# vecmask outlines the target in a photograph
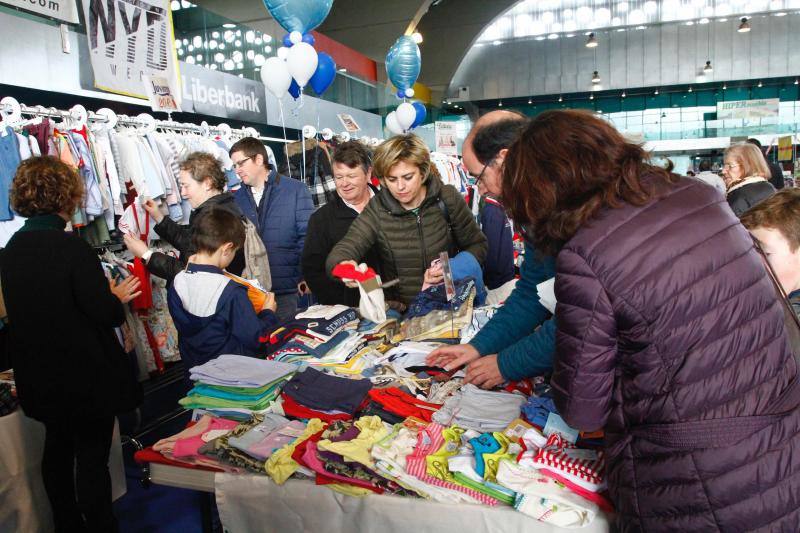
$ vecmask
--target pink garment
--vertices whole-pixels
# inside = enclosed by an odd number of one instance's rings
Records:
[[[427,464],[426,457],[438,451],[444,444],[443,431],[444,427],[434,422],[428,425],[420,431],[417,437],[417,444],[412,454],[408,455],[406,459],[406,472],[426,483],[440,487],[464,493],[487,505],[493,506],[498,504],[497,500],[487,495],[463,486],[441,480],[427,474]]]
[[[574,445],[567,442],[558,433],[554,433],[549,438],[546,445],[537,452],[532,461],[532,467],[547,470],[568,478],[572,478],[576,484],[588,490],[596,492],[604,489],[605,483],[603,478],[605,466],[604,455],[602,451],[585,450],[579,449]]]
[[[229,431],[235,428],[238,424],[237,422],[225,419],[204,415],[194,424],[175,435],[159,441],[153,445],[153,449],[159,452],[163,455],[169,454],[175,457],[181,457],[194,456],[198,455],[197,450],[206,442],[202,440],[202,436],[212,430],[224,430]]]
[[[379,494],[383,494],[383,490],[365,481],[352,478],[329,472],[325,470],[321,461],[317,456],[317,447],[315,442],[308,440],[305,452],[302,459],[306,466],[315,472],[320,474],[325,477],[355,486],[371,490]]]

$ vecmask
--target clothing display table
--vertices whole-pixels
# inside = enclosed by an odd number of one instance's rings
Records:
[[[24,415],[20,408],[13,413],[0,418],[0,503],[0,531],[33,533],[53,531],[54,527],[50,507],[41,476],[41,463],[45,434],[44,425]],[[126,493],[126,484],[119,431],[116,423],[109,461],[112,486],[112,495],[115,500]]]
[[[335,493],[324,486],[316,486],[311,481],[290,479],[281,487],[265,476],[217,473],[162,464],[151,463],[151,482],[162,485],[211,492],[215,492],[221,521],[226,530],[232,533],[266,530],[273,531],[323,531],[330,533],[361,531],[406,532],[413,528],[414,532],[459,533],[493,533],[522,531],[548,533],[564,532],[569,530],[535,520],[511,508],[461,504],[446,504],[424,500],[385,495],[373,495],[363,498],[356,498]],[[586,533],[598,533],[611,531],[607,517],[601,514],[589,525],[579,530]]]

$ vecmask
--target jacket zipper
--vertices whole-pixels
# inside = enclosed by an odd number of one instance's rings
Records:
[[[427,260],[425,243],[421,225],[421,208],[416,217],[417,227],[420,241],[422,249],[422,263],[423,273],[427,268],[428,262]]]

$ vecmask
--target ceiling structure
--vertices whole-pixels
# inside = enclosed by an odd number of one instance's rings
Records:
[[[444,96],[457,69],[472,46],[499,45],[508,41],[526,39],[555,39],[576,33],[617,27],[621,31],[625,28],[679,21],[689,24],[705,24],[711,19],[748,16],[757,13],[780,15],[783,10],[800,10],[800,0],[470,0],[335,0],[330,14],[317,31],[361,53],[382,64],[389,48],[399,36],[416,30],[422,34],[422,69],[419,81],[431,87],[435,98]],[[280,38],[282,33],[261,2],[250,0],[195,0],[198,5],[234,21]],[[384,80],[385,72],[379,67],[380,78]]]

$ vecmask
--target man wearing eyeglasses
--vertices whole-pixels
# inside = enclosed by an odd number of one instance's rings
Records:
[[[466,365],[465,382],[487,389],[493,388],[508,380],[518,380],[551,372],[555,345],[555,319],[540,302],[536,286],[555,275],[555,258],[540,255],[526,239],[525,258],[521,268],[521,277],[503,306],[468,344],[444,347],[433,351],[426,360],[429,365],[443,367],[450,370]],[[476,181],[483,198],[502,198],[502,167],[507,151],[527,124],[527,118],[515,112],[493,111],[481,117],[474,125],[463,146],[463,164]],[[485,271],[491,265],[503,260],[504,253],[510,253],[513,270],[513,251],[498,250],[498,246],[506,246],[496,236],[489,223],[482,221],[482,228],[489,242]],[[503,219],[506,215],[499,206]],[[507,246],[512,246],[510,235]]]
[[[234,192],[234,197],[241,210],[257,228],[266,249],[272,278],[272,291],[276,294],[277,316],[282,322],[293,319],[297,308],[299,286],[302,278],[300,263],[309,218],[314,208],[310,193],[305,185],[297,180],[279,175],[270,165],[265,147],[257,138],[244,138],[235,143],[230,150],[230,156],[237,175],[242,182],[241,188]]]

